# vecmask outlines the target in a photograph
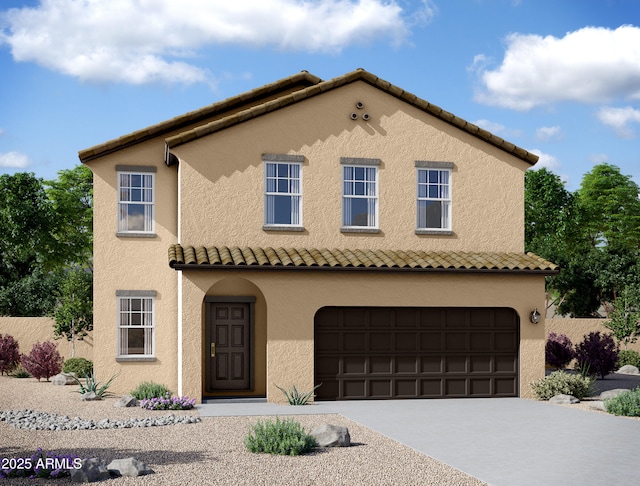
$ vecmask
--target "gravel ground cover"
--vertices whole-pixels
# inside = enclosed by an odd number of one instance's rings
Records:
[[[306,456],[288,457],[248,453],[243,444],[244,438],[253,423],[266,417],[204,417],[197,423],[138,428],[86,430],[23,430],[0,421],[0,458],[30,457],[38,448],[63,454],[72,453],[83,457],[99,457],[108,461],[132,456],[146,463],[156,473],[136,478],[116,478],[98,484],[131,485],[343,485],[395,485],[482,486],[483,482],[347,419],[339,415],[294,416],[308,431],[325,422],[349,427],[353,447],[322,449]],[[28,409],[91,420],[126,420],[171,415],[198,416],[198,411],[150,411],[139,408],[114,408],[116,397],[97,402],[82,402],[75,386],[57,386],[30,378],[22,379],[0,376],[0,411]],[[0,481],[0,484],[73,484],[68,479],[54,480],[11,479]]]

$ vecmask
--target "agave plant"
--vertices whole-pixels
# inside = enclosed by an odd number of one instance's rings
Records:
[[[84,375],[85,382],[84,386],[79,379],[72,375],[73,379],[77,382],[80,387],[79,393],[83,395],[87,393],[94,393],[97,397],[101,399],[112,394],[107,391],[112,382],[119,374],[114,375],[105,383],[100,387],[101,383],[96,380],[95,375],[92,370],[91,375],[85,374]]]
[[[304,405],[308,404],[311,399],[315,397],[314,391],[323,384],[321,383],[314,387],[311,391],[307,392],[299,392],[294,384],[291,390],[286,390],[275,384],[273,385],[277,388],[282,391],[290,405]]]

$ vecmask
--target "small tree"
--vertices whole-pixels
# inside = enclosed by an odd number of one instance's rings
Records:
[[[63,337],[72,343],[71,358],[75,357],[75,343],[76,339],[82,340],[93,327],[92,277],[92,273],[80,268],[76,268],[67,272],[58,293],[58,303],[54,312],[55,323],[54,328],[54,338],[59,340]]]
[[[602,334],[598,331],[585,336],[584,340],[576,346],[576,355],[577,365],[579,369],[598,375],[602,378],[615,370],[618,356],[618,347],[614,341],[611,334]]]
[[[50,377],[60,373],[62,368],[63,359],[57,350],[57,345],[50,342],[43,342],[45,343],[36,342],[33,347],[29,355],[21,354],[21,361],[22,365],[28,373],[39,380],[44,377],[48,382]]]
[[[5,335],[4,337],[0,333],[0,374],[9,373],[17,366],[20,361],[19,344],[11,335]]]
[[[616,339],[624,344],[624,349],[627,349],[628,344],[637,342],[637,335],[640,331],[640,292],[638,288],[634,287],[626,287],[614,303],[613,311],[609,321],[604,322],[604,326],[611,330]]]

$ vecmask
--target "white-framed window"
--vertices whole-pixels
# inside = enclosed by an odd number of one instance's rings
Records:
[[[342,224],[344,228],[366,228],[377,229],[378,225],[378,166],[356,165],[343,165],[343,209]]]
[[[154,230],[154,173],[148,172],[118,171],[118,233],[142,233],[153,234]]]
[[[451,169],[447,168],[433,167],[431,168],[417,168],[417,229],[431,231],[451,231]]]
[[[301,182],[302,164],[297,162],[270,161],[265,163],[265,226],[287,226],[298,227],[302,226],[302,186]]]
[[[118,357],[153,357],[155,352],[154,342],[155,316],[154,311],[155,303],[154,292],[144,292],[122,291],[117,297],[118,353]]]

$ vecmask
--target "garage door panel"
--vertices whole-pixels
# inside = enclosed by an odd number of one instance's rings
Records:
[[[315,331],[315,383],[325,383],[316,391],[318,400],[414,398],[497,397],[518,395],[519,318],[513,309],[491,308],[369,308],[324,308],[317,313]]]

